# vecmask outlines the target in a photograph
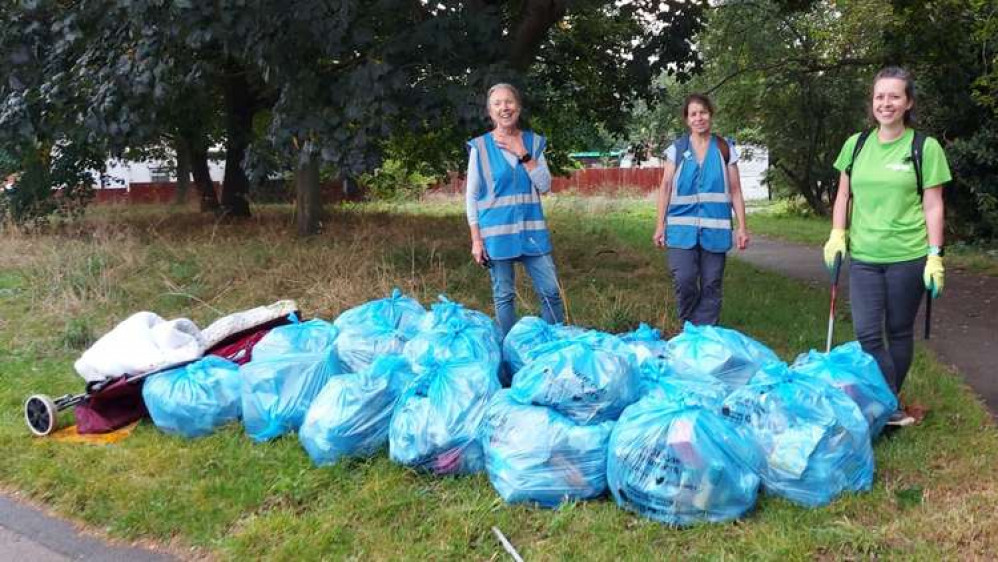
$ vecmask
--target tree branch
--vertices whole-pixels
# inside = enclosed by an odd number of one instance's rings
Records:
[[[869,58],[840,59],[830,63],[821,63],[800,57],[786,59],[770,64],[738,69],[730,73],[705,92],[708,96],[730,80],[746,73],[767,71],[793,64],[799,64],[804,73],[810,74],[829,71],[852,66],[875,66],[883,62],[875,59]]]
[[[514,69],[525,70],[532,63],[537,50],[552,26],[565,16],[567,9],[567,0],[526,0],[523,5],[519,20],[511,34],[510,62]]]

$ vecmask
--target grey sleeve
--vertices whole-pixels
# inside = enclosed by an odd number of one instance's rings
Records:
[[[469,225],[478,225],[478,216],[477,201],[480,188],[480,180],[478,170],[479,166],[478,159],[478,152],[476,148],[472,147],[469,151],[469,161],[466,176],[466,214]]]
[[[540,193],[545,193],[549,192],[551,188],[552,178],[549,167],[543,154],[541,154],[537,160],[538,165],[533,171],[529,172],[530,179]]]

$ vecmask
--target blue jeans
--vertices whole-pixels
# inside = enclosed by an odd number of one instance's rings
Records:
[[[873,264],[852,260],[850,268],[850,301],[854,330],[863,350],[875,358],[885,380],[896,394],[900,391],[911,364],[913,355],[914,324],[922,296],[925,292],[923,277],[925,258],[889,264]]]
[[[489,268],[491,277],[495,314],[503,336],[507,334],[517,320],[515,309],[515,279],[514,262],[520,261],[531,278],[541,309],[542,318],[551,324],[564,322],[564,311],[554,261],[549,253],[538,256],[526,256],[505,260],[491,260]]]
[[[698,245],[691,249],[669,248],[667,252],[667,262],[672,274],[675,290],[679,317],[682,323],[688,321],[696,325],[716,325],[719,321],[722,302],[722,283],[727,253],[709,252]]]

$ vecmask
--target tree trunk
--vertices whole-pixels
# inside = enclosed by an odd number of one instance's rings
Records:
[[[320,159],[318,155],[311,152],[311,147],[307,144],[301,155],[295,175],[296,190],[297,228],[299,236],[310,236],[318,233],[321,226],[321,216],[322,208],[319,183],[320,175]]]
[[[207,212],[218,213],[220,208],[214,185],[211,179],[208,161],[208,155],[207,138],[203,142],[191,143],[191,169],[195,185],[200,195],[200,212]]]
[[[177,135],[175,142],[177,181],[173,206],[181,206],[185,204],[187,199],[191,177],[191,158],[190,147],[181,135]]]
[[[249,180],[243,168],[243,160],[252,136],[252,123],[255,110],[255,99],[243,70],[237,68],[225,76],[224,93],[226,112],[226,164],[221,195],[221,206],[224,214],[235,217],[250,217],[250,209],[247,197],[249,189]]]

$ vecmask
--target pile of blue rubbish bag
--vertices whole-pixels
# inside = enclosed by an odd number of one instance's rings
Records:
[[[875,469],[871,443],[898,405],[873,359],[853,341],[825,353],[810,351],[788,366],[764,345],[736,331],[720,327],[688,325],[669,341],[647,325],[616,335],[574,326],[550,325],[535,317],[523,317],[503,340],[493,319],[443,297],[427,311],[419,302],[398,292],[346,311],[331,323],[317,319],[275,327],[254,346],[252,360],[241,366],[213,356],[149,377],[142,393],[155,425],[165,432],[191,438],[207,435],[223,425],[240,419],[250,439],[261,443],[292,432],[317,466],[332,465],[346,457],[375,456],[387,446],[392,462],[439,476],[484,472],[504,501],[552,507],[611,494],[619,506],[657,521],[678,526],[738,519],[754,509],[760,490],[810,508],[827,504],[842,493],[870,490]]]

